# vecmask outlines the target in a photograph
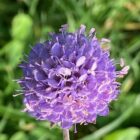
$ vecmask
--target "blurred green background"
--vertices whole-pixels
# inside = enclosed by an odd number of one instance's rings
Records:
[[[15,89],[20,89],[19,85],[12,81],[21,77],[21,71],[18,66],[25,53],[27,55],[31,47],[37,42],[42,42],[46,40],[48,32],[57,31],[61,24],[68,23],[70,31],[73,31],[82,24],[86,25],[88,30],[92,27],[96,28],[98,38],[105,37],[111,39],[111,54],[117,61],[121,57],[125,58],[126,64],[130,65],[130,70],[127,76],[122,80],[121,93],[118,100],[110,105],[110,114],[106,117],[99,117],[97,120],[97,124],[90,124],[86,126],[77,125],[78,132],[76,135],[71,129],[71,140],[140,140],[140,0],[0,0],[0,140],[62,140],[62,131],[57,127],[53,127],[51,128],[48,122],[43,122],[37,121],[21,111],[23,109],[22,100],[22,96],[13,97],[12,95],[16,93]]]

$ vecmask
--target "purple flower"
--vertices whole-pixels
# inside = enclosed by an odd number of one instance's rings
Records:
[[[29,55],[28,60],[20,65],[22,68],[24,76],[18,81],[22,87],[24,95],[25,112],[27,112],[39,120],[47,120],[53,123],[61,125],[62,128],[71,128],[73,124],[81,123],[79,124],[95,123],[97,116],[104,116],[108,115],[109,111],[109,104],[111,101],[116,99],[119,93],[119,89],[120,83],[117,82],[117,77],[121,77],[126,74],[129,68],[128,66],[124,67],[124,63],[122,58],[120,62],[120,66],[123,67],[121,71],[116,71],[116,64],[114,60],[110,58],[109,50],[105,48],[101,48],[103,44],[109,41],[106,39],[98,40],[95,35],[95,29],[92,28],[88,36],[85,35],[85,26],[81,25],[80,29],[74,33],[70,33],[66,31],[66,26],[62,26],[59,33],[50,34],[50,40],[43,43],[39,43],[34,46],[31,51]]]

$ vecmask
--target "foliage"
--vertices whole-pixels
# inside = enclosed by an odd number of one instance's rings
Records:
[[[89,138],[99,140],[119,140],[126,139],[128,133],[131,140],[136,140],[140,138],[140,111],[140,90],[139,86],[140,78],[140,8],[140,0],[119,0],[115,1],[111,0],[29,0],[19,0],[15,1],[7,0],[1,0],[0,3],[0,62],[0,132],[0,140],[25,140],[23,139],[30,140],[55,140],[62,139],[62,135],[61,131],[58,127],[54,126],[51,128],[48,122],[38,122],[21,111],[23,107],[22,102],[22,96],[13,97],[13,95],[19,87],[13,80],[19,78],[21,75],[21,70],[17,67],[23,57],[23,53],[28,53],[30,46],[39,41],[41,42],[46,40],[48,32],[58,31],[61,24],[69,23],[70,31],[74,31],[81,24],[85,24],[89,30],[92,26],[96,28],[98,37],[105,37],[111,39],[111,52],[112,56],[118,58],[123,57],[127,63],[131,68],[127,77],[123,81],[121,89],[122,92],[118,100],[110,105],[111,114],[106,118],[100,117],[97,121],[96,125],[92,124],[87,126],[78,126],[78,133],[74,134],[72,130],[71,135],[71,139],[88,139]]]

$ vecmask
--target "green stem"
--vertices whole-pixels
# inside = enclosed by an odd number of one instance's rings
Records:
[[[63,129],[63,140],[70,140],[69,133],[69,129]]]

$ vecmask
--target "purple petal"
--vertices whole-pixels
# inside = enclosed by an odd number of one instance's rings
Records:
[[[109,113],[109,108],[107,107],[105,108],[101,111],[98,112],[98,115],[103,116],[107,116]]]
[[[71,75],[71,70],[68,68],[62,67],[57,70],[58,74],[62,75],[67,76]]]
[[[89,107],[88,105],[87,110],[88,112],[93,114],[96,113],[96,103],[95,102],[91,104],[89,104]]]
[[[91,123],[95,121],[97,116],[96,114],[89,114],[86,119],[87,121],[87,122]]]
[[[52,46],[51,53],[53,56],[57,56],[59,59],[61,57],[63,52],[62,53],[62,48],[60,44],[58,43],[56,43]]]
[[[52,122],[58,122],[60,119],[60,115],[59,115],[54,112],[55,113],[51,113],[53,114],[47,116],[47,119]]]
[[[87,74],[84,74],[80,76],[79,79],[80,82],[85,81],[87,77]]]
[[[72,127],[73,124],[71,120],[63,120],[61,124],[61,127],[64,129],[70,129],[68,128]]]
[[[54,111],[57,113],[62,113],[64,111],[64,107],[62,105],[58,105],[54,107]]]
[[[32,80],[28,81],[27,81],[23,84],[27,87],[26,88],[30,89],[35,87],[36,86],[36,82]]]
[[[78,67],[79,67],[85,63],[86,57],[84,56],[82,56],[77,60],[76,65]]]
[[[74,66],[74,64],[68,61],[63,60],[65,61],[61,62],[63,63],[64,67],[69,68],[75,67]]]
[[[48,79],[47,81],[49,86],[54,87],[52,88],[57,88],[58,87],[58,83],[53,79]]]
[[[42,72],[37,70],[36,68],[34,71],[33,69],[33,74],[36,81],[44,80],[46,77],[44,73],[43,74],[43,70]]]
[[[29,59],[30,61],[33,60],[37,60],[40,55],[42,51],[43,44],[39,43],[35,45],[32,49],[29,55]]]
[[[82,24],[80,27],[79,32],[79,34],[83,34],[85,32],[86,26]]]
[[[91,67],[90,70],[93,71],[97,68],[97,64],[98,63],[94,62]]]

